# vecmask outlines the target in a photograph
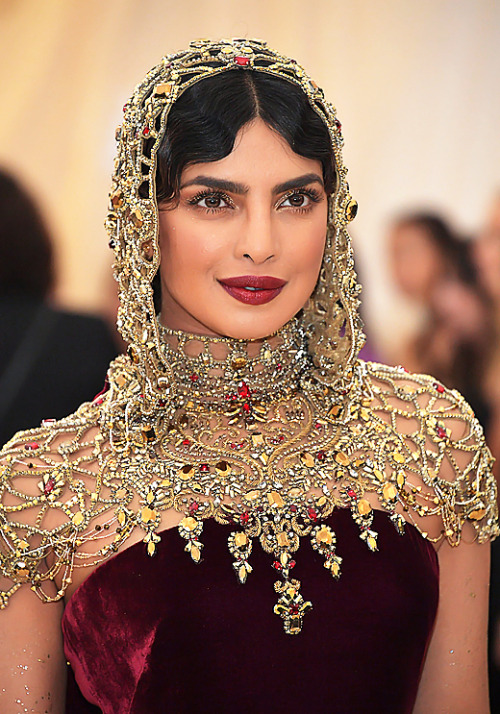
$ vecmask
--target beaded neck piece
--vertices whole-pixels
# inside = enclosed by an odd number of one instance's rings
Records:
[[[187,402],[224,407],[235,423],[242,414],[247,424],[265,413],[265,405],[288,396],[298,388],[300,378],[310,363],[305,334],[299,320],[294,319],[272,336],[257,342],[217,337],[207,337],[168,329],[160,324],[159,329],[164,355],[171,368],[176,395],[176,406],[183,407]]]

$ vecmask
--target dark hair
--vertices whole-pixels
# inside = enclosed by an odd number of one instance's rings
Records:
[[[19,293],[44,299],[54,284],[54,265],[52,244],[48,231],[35,203],[23,187],[7,172],[0,170],[0,295]]]
[[[422,229],[441,254],[450,271],[455,274],[457,278],[466,283],[472,284],[476,282],[475,270],[470,254],[470,248],[467,242],[459,237],[442,217],[437,214],[422,211],[400,215],[395,225],[414,226]]]
[[[185,90],[173,106],[169,115],[165,135],[158,152],[156,182],[156,193],[158,201],[178,198],[180,179],[183,169],[191,163],[216,161],[225,157],[232,151],[237,133],[248,122],[259,117],[286,140],[294,152],[307,158],[319,160],[322,165],[326,193],[334,192],[335,184],[335,171],[333,151],[327,126],[313,108],[304,92],[296,85],[287,80],[258,71],[248,70],[231,70],[200,81]]]

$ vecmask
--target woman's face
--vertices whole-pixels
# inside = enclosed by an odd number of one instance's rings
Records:
[[[390,254],[392,273],[399,289],[411,298],[425,304],[429,302],[436,284],[445,271],[445,265],[441,253],[423,227],[409,223],[401,223],[394,226],[390,235]]]
[[[244,126],[237,135],[233,151],[221,160],[190,165],[182,171],[179,202],[160,205],[160,231],[162,302],[162,323],[168,327],[198,334],[227,336],[244,339],[256,339],[272,334],[286,323],[302,308],[313,291],[319,274],[325,243],[327,219],[327,197],[324,189],[321,162],[295,154],[286,141],[258,118]]]

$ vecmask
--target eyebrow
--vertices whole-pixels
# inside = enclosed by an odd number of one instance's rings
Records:
[[[243,184],[224,179],[215,178],[210,176],[199,175],[192,179],[182,184],[181,189],[194,185],[199,185],[241,195],[248,193],[249,189],[248,185]],[[271,189],[274,195],[296,188],[300,188],[313,183],[319,183],[323,188],[324,184],[322,179],[317,173],[308,173],[276,185]]]

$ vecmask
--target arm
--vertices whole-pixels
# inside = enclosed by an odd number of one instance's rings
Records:
[[[463,541],[458,547],[452,547],[444,540],[438,552],[440,575],[440,597],[436,623],[428,651],[413,714],[489,714],[489,703],[487,673],[487,627],[490,544],[467,543]]]
[[[7,608],[0,611],[0,641],[3,645],[0,649],[0,711],[4,714],[19,714],[24,711],[33,714],[65,714],[65,689],[66,667],[62,641],[61,620],[63,609],[63,602],[44,604],[29,587],[23,586],[11,599]]]

